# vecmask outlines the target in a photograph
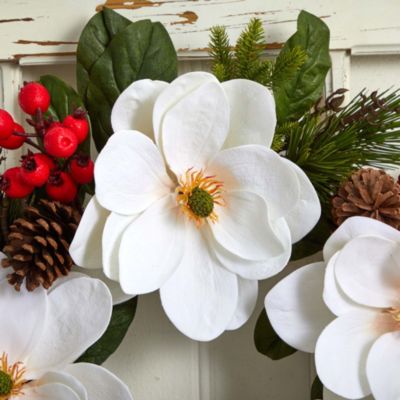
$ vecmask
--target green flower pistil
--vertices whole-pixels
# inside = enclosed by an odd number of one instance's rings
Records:
[[[203,189],[197,187],[193,189],[191,194],[188,198],[188,205],[194,214],[199,217],[206,218],[213,212],[214,207],[214,203],[213,198],[210,193]]]
[[[213,223],[218,222],[218,216],[216,212],[215,205],[224,206],[225,204],[223,197],[223,185],[221,181],[216,180],[214,176],[205,175],[203,171],[194,171],[190,169],[179,178],[179,185],[176,189],[177,197],[177,202],[180,206],[183,213],[199,227],[207,220],[211,221]]]
[[[13,398],[23,394],[22,390],[25,383],[24,375],[26,370],[22,363],[18,362],[13,364],[9,364],[8,355],[4,352],[0,358],[0,400],[8,400],[9,398]]]
[[[13,380],[11,376],[6,372],[2,371],[0,371],[0,398],[7,398],[4,396],[6,396],[10,395],[13,387]]]

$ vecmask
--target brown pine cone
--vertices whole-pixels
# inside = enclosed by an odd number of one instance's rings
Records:
[[[385,171],[371,168],[364,168],[353,173],[350,179],[342,184],[337,194],[332,201],[332,214],[334,222],[338,226],[348,218],[354,216],[366,216],[383,222],[397,229],[400,229],[400,185],[388,174]]]
[[[73,262],[69,254],[69,247],[79,223],[81,215],[76,209],[58,202],[54,202],[42,199],[34,206],[26,207],[23,217],[16,219],[10,227],[10,231],[3,251],[9,257],[1,261],[3,268],[12,267],[14,272],[8,275],[8,282],[19,291],[24,281],[28,291],[32,291],[41,285],[47,290],[59,276],[67,276],[72,267]]]

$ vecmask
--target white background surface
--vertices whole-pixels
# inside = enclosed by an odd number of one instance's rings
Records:
[[[309,389],[313,376],[311,359],[307,355],[298,353],[282,361],[273,362],[256,352],[253,343],[253,331],[256,319],[262,307],[263,296],[281,276],[261,284],[259,304],[252,319],[241,330],[228,333],[211,343],[197,343],[186,338],[173,327],[162,311],[158,293],[140,297],[136,319],[118,351],[107,361],[106,366],[116,373],[131,387],[136,400],[305,400],[309,398]],[[269,42],[283,42],[295,29],[295,20],[301,7],[322,17],[332,30],[332,53],[333,69],[327,80],[327,93],[340,87],[349,87],[351,97],[365,87],[372,90],[400,86],[400,29],[398,20],[400,2],[386,0],[379,3],[367,0],[350,2],[342,0],[297,1],[263,0],[166,0],[157,2],[141,1],[119,2],[123,8],[121,12],[133,19],[148,17],[164,21],[181,55],[180,71],[207,69],[208,62],[200,60],[205,54],[209,26],[216,24],[228,24],[233,39],[253,15],[265,20]],[[73,1],[47,0],[14,1],[0,0],[0,76],[0,106],[12,111],[16,119],[20,116],[15,102],[18,88],[24,80],[33,80],[46,73],[53,73],[74,84],[73,54],[82,25],[94,12],[95,6],[102,2],[90,0]],[[192,24],[175,24],[186,20],[182,15],[186,11],[195,12],[199,19]],[[7,160],[10,167],[19,156],[15,154]],[[17,21],[24,18],[32,18],[30,22]],[[296,265],[292,265],[283,273],[287,273]],[[21,45],[21,39],[30,42]],[[69,43],[55,44],[56,41]]]

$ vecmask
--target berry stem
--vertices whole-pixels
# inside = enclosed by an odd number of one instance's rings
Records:
[[[26,143],[35,148],[39,150],[40,152],[45,153],[45,152],[42,147],[37,144],[33,141],[31,139],[27,138],[25,142]]]
[[[8,217],[10,204],[9,199],[4,196],[1,201],[1,210],[0,217],[1,233],[4,241],[8,236],[9,231],[8,226]]]
[[[37,134],[29,134],[15,131],[12,133],[16,136],[24,137],[29,138],[39,137],[39,135]]]

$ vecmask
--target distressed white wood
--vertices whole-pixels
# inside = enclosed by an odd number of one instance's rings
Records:
[[[15,94],[18,93],[19,88],[22,84],[23,80],[22,75],[22,71],[16,64],[4,63],[0,65],[0,75],[1,79],[0,94],[0,106],[10,112],[17,121],[22,121],[22,113],[17,104]],[[8,158],[0,164],[0,170],[4,170],[11,166],[15,166],[21,155],[21,150],[11,151],[3,149],[2,156],[6,156]]]
[[[330,72],[328,76],[330,77],[330,81],[328,85],[330,92],[332,92],[340,88],[348,88],[350,84],[350,52],[343,50],[331,51],[331,57],[332,67]]]
[[[133,20],[147,18],[164,23],[170,34],[181,56],[205,57],[208,44],[208,35],[210,27],[218,24],[227,26],[231,37],[234,41],[241,30],[254,15],[261,19],[268,25],[267,38],[272,48],[278,47],[293,33],[299,10],[304,8],[322,18],[331,27],[331,49],[353,49],[357,52],[369,51],[369,55],[384,44],[386,51],[398,54],[400,50],[400,25],[399,18],[400,4],[398,0],[387,0],[380,2],[373,0],[337,0],[333,1],[321,0],[298,0],[294,3],[290,0],[109,0],[37,0],[0,0],[0,35],[2,42],[0,49],[0,60],[18,60],[26,56],[35,55],[46,57],[53,54],[62,54],[68,57],[75,52],[80,31],[88,19],[101,5],[105,4]]]
[[[354,96],[360,92],[363,88],[368,88],[370,92],[377,90],[383,90],[391,88],[400,88],[400,75],[399,71],[400,61],[400,55],[390,55],[380,56],[368,56],[352,57],[350,70],[351,72],[351,78],[349,87],[351,96]]]

